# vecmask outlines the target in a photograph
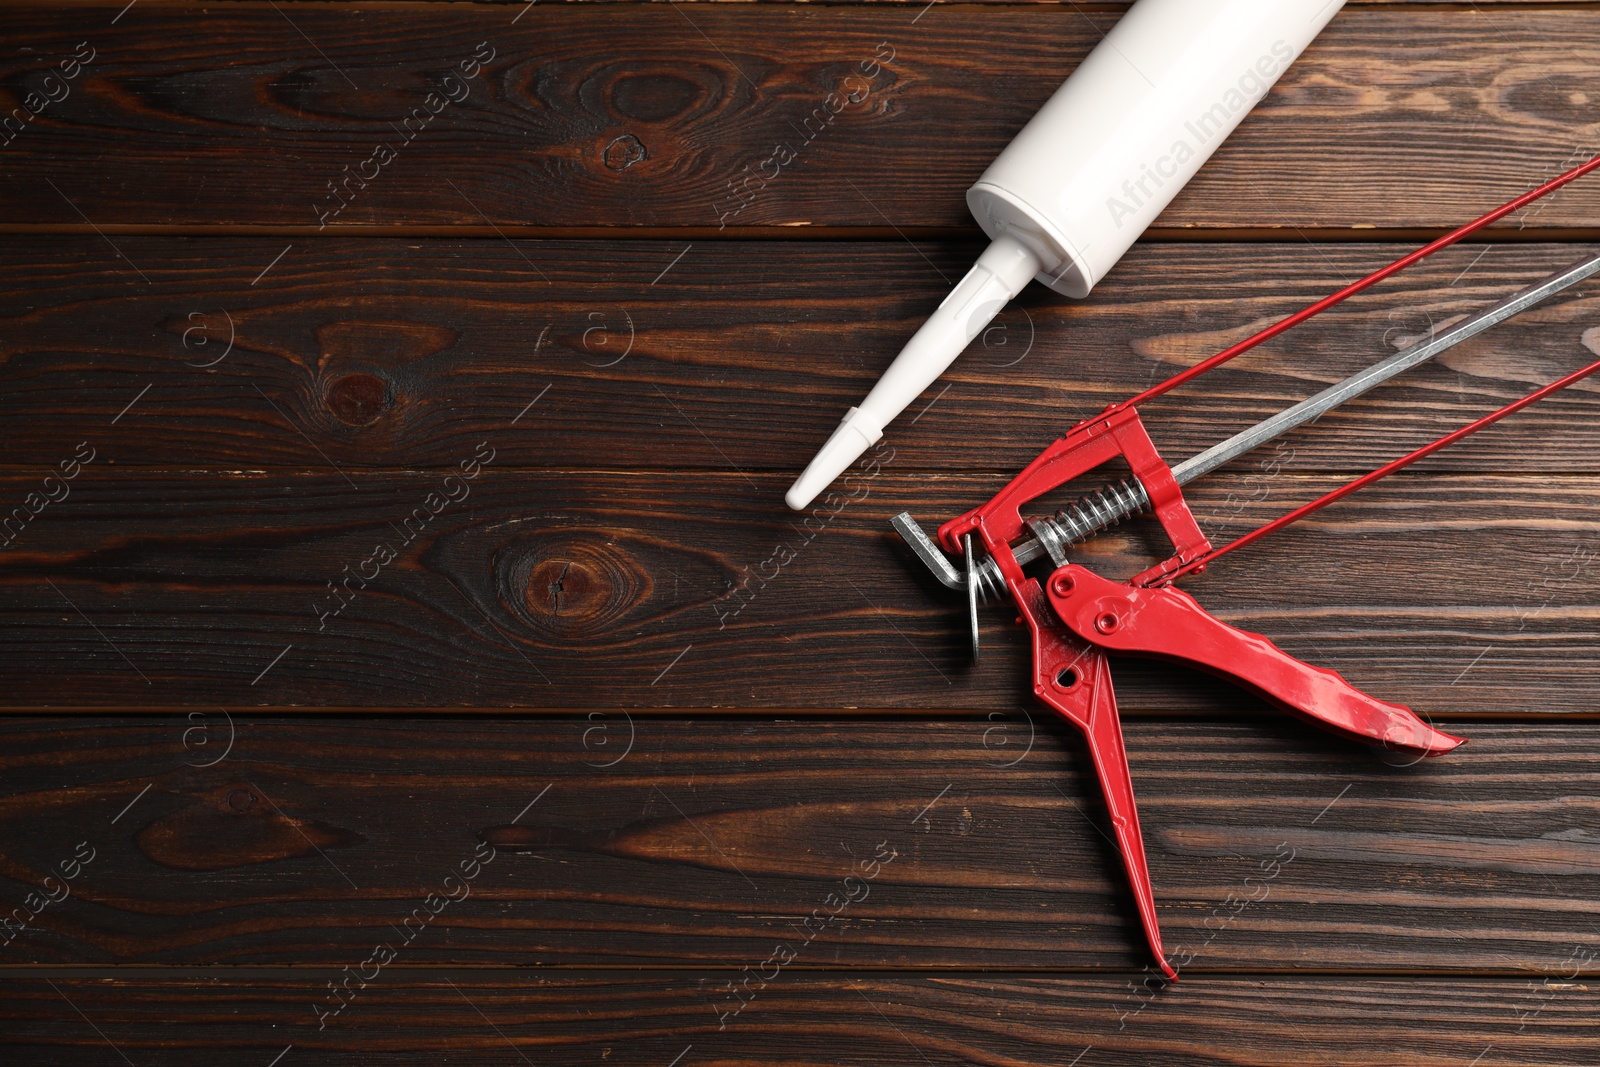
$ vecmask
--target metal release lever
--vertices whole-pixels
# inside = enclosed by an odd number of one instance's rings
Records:
[[[1003,589],[998,569],[990,558],[974,547],[970,533],[963,539],[965,571],[958,571],[940,547],[930,539],[924,530],[908,512],[903,512],[891,518],[891,525],[928,569],[946,588],[966,594],[973,663],[980,660],[980,632],[978,614],[978,604],[998,597]],[[1037,558],[1038,551],[1028,558]]]

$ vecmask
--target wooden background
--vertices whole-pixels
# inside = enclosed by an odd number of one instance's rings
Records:
[[[1076,738],[1028,703],[1023,635],[992,611],[982,666],[966,663],[958,606],[920,572],[886,527],[899,509],[936,523],[979,503],[1071,421],[1202,357],[1600,150],[1600,7],[1590,3],[1351,3],[1113,273],[1081,303],[1031,289],[896,427],[863,494],[809,535],[781,505],[782,489],[981,248],[961,193],[1120,13],[1117,4],[72,3],[0,5],[0,110],[53,97],[0,151],[0,516],[24,508],[0,557],[0,905],[0,1042],[27,1064],[905,1065],[1594,1064],[1600,1035],[1592,978],[1600,951],[1600,522],[1600,386],[1583,385],[1222,564],[1187,587],[1220,615],[1472,739],[1452,757],[1410,767],[1267,711],[1227,685],[1174,668],[1119,663],[1117,681],[1167,946],[1189,962],[1177,987],[1147,983],[1140,937]],[[1165,453],[1181,457],[1600,246],[1600,181],[1589,179],[1146,410]],[[1589,282],[1203,481],[1191,496],[1207,534],[1224,540],[1575,365],[1600,346],[1600,283]],[[796,128],[867,59],[890,54],[863,98],[806,142]],[[1106,574],[1131,574],[1157,547],[1137,523],[1085,549]],[[473,53],[493,56],[409,143],[396,126]],[[331,190],[383,141],[396,155],[324,226]],[[775,178],[736,189],[781,142],[802,150]]]

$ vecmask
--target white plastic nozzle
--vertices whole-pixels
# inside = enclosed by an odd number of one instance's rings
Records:
[[[792,510],[803,510],[830,484],[861,456],[863,452],[882,437],[882,427],[873,424],[869,418],[863,417],[860,408],[852,407],[847,412],[844,419],[786,494],[785,501]]]
[[[1019,241],[1007,234],[996,238],[979,260],[906,345],[858,408],[854,406],[786,495],[785,501],[791,509],[802,510],[882,436],[883,428],[917,398],[1040,270],[1039,258]]]

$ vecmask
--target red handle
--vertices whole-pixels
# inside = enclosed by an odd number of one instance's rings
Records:
[[[1230,627],[1206,612],[1191,596],[1173,587],[1141,588],[1109,581],[1080,566],[1070,564],[1055,571],[1048,583],[1049,601],[1059,619],[1080,638],[1103,649],[1176,661],[1218,674],[1346,736],[1377,741],[1390,748],[1430,756],[1444,754],[1464,741],[1432,728],[1407,707],[1382,701],[1361,692],[1333,671],[1308,665],[1286,654],[1265,637]]]
[[[1033,634],[1035,675],[1034,691],[1037,698],[1084,732],[1151,952],[1166,977],[1176,982],[1177,976],[1164,957],[1154,898],[1107,659],[1103,652],[1077,638],[1060,624],[1035,579],[1011,583],[1015,599]]]

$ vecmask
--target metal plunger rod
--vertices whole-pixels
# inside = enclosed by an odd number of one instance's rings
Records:
[[[1346,401],[1565,288],[1600,271],[1600,256],[1581,262],[1519,292],[1419,344],[1401,352],[1171,468],[1177,484],[1182,485]],[[1126,406],[1135,407],[1176,387],[1312,317],[1584,175],[1600,167],[1600,154],[1288,317],[1132,398]],[[1147,508],[1149,498],[1136,480],[1127,480],[1091,493],[1059,512],[1054,519],[1034,523],[1035,536],[1014,549],[1020,564],[1047,554],[1063,561],[1064,548]]]
[[[1125,406],[1136,407],[1145,401],[1163,394],[1335,305],[1448,246],[1559,188],[1600,167],[1600,154],[1521,195],[1465,225],[1274,324],[1132,398]]]
[[[1174,478],[1181,485],[1190,481],[1364,393],[1392,377],[1485,330],[1600,271],[1600,254],[1556,273],[1524,289],[1417,344],[1383,360],[1173,467]]]
[[[1378,385],[1600,271],[1600,254],[1549,276],[1417,344],[1395,354],[1172,467],[1174,480],[1182,486]],[[1013,548],[1019,564],[1049,554],[1058,558],[1068,544],[1076,543],[1148,508],[1148,496],[1136,480],[1124,480],[1090,493],[1062,510],[1053,519],[1034,523],[1035,536]]]
[[[1472,434],[1534,403],[1600,371],[1600,361],[1596,361],[1538,389],[1469,424],[1447,434],[1280,517],[1221,547],[1214,549],[1174,572],[1174,578],[1203,567],[1222,554],[1247,545],[1334,502]]]

